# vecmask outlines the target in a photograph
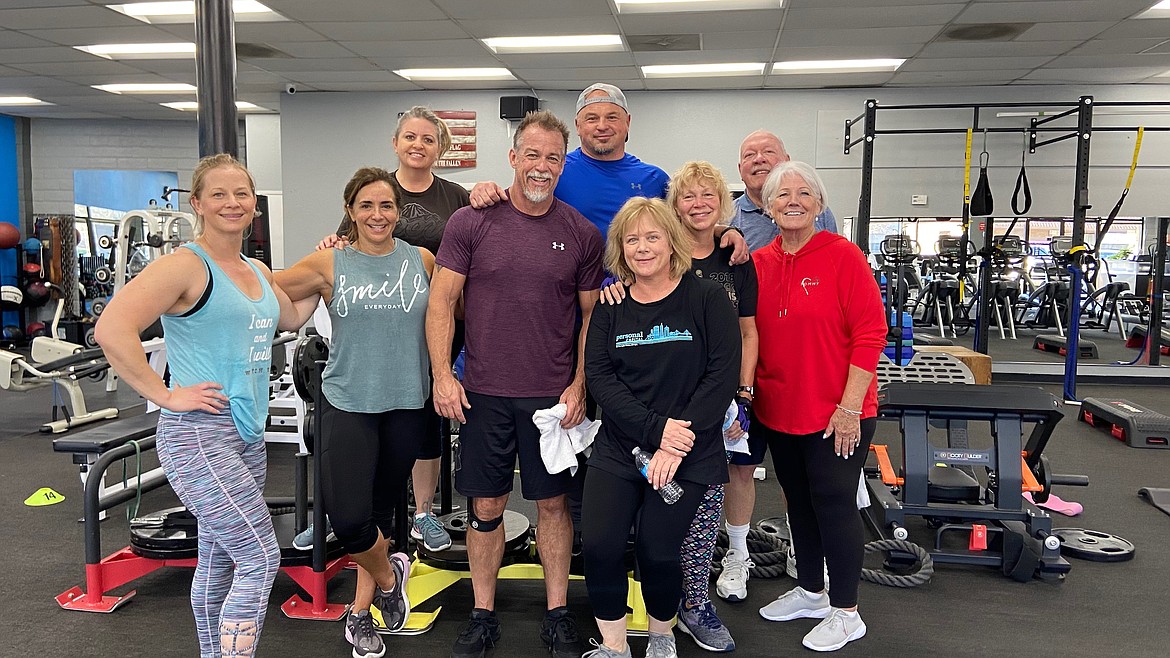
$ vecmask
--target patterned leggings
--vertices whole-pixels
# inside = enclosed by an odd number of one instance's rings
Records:
[[[264,621],[269,594],[280,565],[280,552],[269,511],[262,494],[266,473],[266,452],[264,442],[248,444],[242,440],[229,413],[218,415],[194,412],[181,415],[160,414],[157,432],[157,452],[171,486],[198,522],[198,560],[191,588],[191,599],[202,658],[253,656]]]
[[[724,484],[716,484],[708,487],[681,547],[680,557],[683,574],[683,586],[684,602],[689,608],[709,602],[709,585],[712,562],[719,530],[719,524],[724,502]]]

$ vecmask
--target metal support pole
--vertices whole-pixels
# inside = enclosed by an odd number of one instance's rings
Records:
[[[238,158],[238,117],[236,105],[236,64],[233,9],[231,0],[195,0],[196,45],[196,76],[198,91],[199,152],[201,157],[226,152]]]
[[[872,205],[873,161],[874,135],[878,103],[876,99],[868,99],[865,104],[864,121],[864,136],[861,189],[857,216],[853,225],[852,234],[852,241],[866,254],[870,253],[869,244],[870,220]]]
[[[1151,297],[1149,323],[1147,327],[1147,345],[1146,356],[1148,365],[1158,366],[1160,362],[1162,339],[1162,326],[1163,302],[1165,291],[1165,275],[1168,229],[1170,225],[1170,217],[1163,216],[1158,218],[1157,242],[1152,265],[1151,278]]]
[[[1076,172],[1074,190],[1073,223],[1072,241],[1074,248],[1084,245],[1086,213],[1090,208],[1088,183],[1090,150],[1093,116],[1093,96],[1081,96],[1078,115]],[[1076,381],[1079,352],[1079,309],[1081,302],[1083,279],[1084,249],[1076,249],[1070,255],[1071,261],[1069,269],[1072,276],[1069,295],[1069,332],[1066,341],[1066,353],[1064,377],[1064,400],[1076,401]]]

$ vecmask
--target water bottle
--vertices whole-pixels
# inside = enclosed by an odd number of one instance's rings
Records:
[[[674,504],[683,496],[683,488],[673,480],[671,480],[657,490],[667,504]],[[649,480],[648,471],[651,456],[640,448],[636,447],[631,451],[634,457],[635,464],[641,473]]]

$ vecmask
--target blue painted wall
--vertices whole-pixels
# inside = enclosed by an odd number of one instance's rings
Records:
[[[128,171],[120,170],[86,170],[80,169],[74,171],[74,204],[98,207],[124,212],[147,207],[151,199],[158,200],[160,205],[166,203],[160,199],[164,186],[173,188],[178,187],[178,178],[175,172]]]
[[[0,220],[15,225],[20,229],[17,170],[16,123],[14,118],[0,114]],[[0,250],[0,285],[18,285],[18,278],[16,268],[16,251],[11,249]],[[2,324],[16,324],[18,317],[16,312],[4,311],[2,320]]]

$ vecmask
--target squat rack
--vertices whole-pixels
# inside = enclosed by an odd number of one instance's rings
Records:
[[[1027,128],[1029,153],[1035,153],[1038,148],[1073,138],[1077,139],[1076,162],[1073,189],[1073,251],[1069,267],[1072,277],[1070,288],[1069,327],[1078,329],[1083,280],[1085,218],[1090,207],[1088,179],[1090,146],[1093,132],[1134,132],[1137,126],[1093,127],[1093,107],[1131,107],[1170,106],[1170,101],[1116,101],[1095,103],[1093,96],[1081,96],[1076,102],[933,103],[881,106],[876,99],[867,99],[863,113],[844,122],[844,154],[848,155],[855,144],[863,143],[862,180],[857,217],[853,225],[852,240],[868,255],[872,196],[874,143],[878,135],[937,134],[966,134],[969,130],[987,133],[1018,133],[1024,129],[1016,127],[980,127],[981,110],[1013,108],[1068,108],[1054,114],[1031,117]],[[964,110],[971,110],[971,127],[945,128],[877,129],[878,110]],[[1078,352],[1079,330],[1069,330],[1064,375],[1064,398],[1069,401],[1076,400],[1075,386]],[[983,247],[980,251],[979,291],[988,290],[991,276],[990,260],[994,241],[994,219],[987,216],[984,226]],[[974,350],[987,354],[990,302],[986,295],[980,294],[977,307]],[[1151,343],[1150,365],[1158,365],[1159,318],[1151,315],[1150,335],[1154,337]],[[970,240],[970,192],[966,190],[962,211],[964,243]],[[1050,125],[1053,121],[1076,116],[1076,127]],[[862,121],[862,136],[853,139],[853,126]],[[1145,127],[1146,131],[1170,132],[1170,127]],[[1154,297],[1161,295],[1161,288],[1155,288]],[[1040,134],[1056,134],[1041,140]]]

